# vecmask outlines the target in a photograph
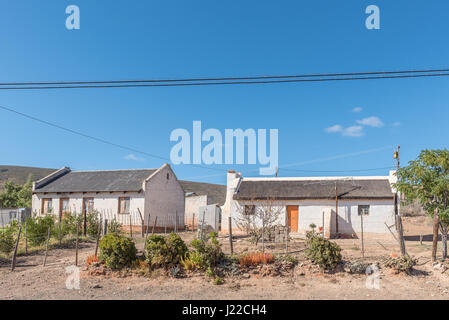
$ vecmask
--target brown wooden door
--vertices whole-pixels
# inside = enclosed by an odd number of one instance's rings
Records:
[[[288,221],[288,225],[289,227],[291,232],[298,232],[298,206],[287,206]]]

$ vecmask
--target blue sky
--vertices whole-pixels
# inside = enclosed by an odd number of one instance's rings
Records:
[[[0,1],[0,82],[176,78],[375,71],[448,67],[449,44],[447,40],[449,3],[445,1],[414,2],[401,0],[289,1],[91,1],[85,0],[19,1]],[[88,134],[168,158],[173,142],[169,141],[170,132],[178,127],[192,130],[192,120],[201,120],[204,128],[217,128],[223,132],[227,128],[279,128],[279,165],[298,164],[287,168],[316,171],[379,168],[394,165],[392,154],[394,145],[401,144],[402,165],[414,158],[423,148],[446,148],[449,137],[449,82],[447,78],[420,79],[381,80],[259,85],[156,88],[83,89],[23,91],[0,91],[0,104]],[[159,167],[163,161],[138,154],[119,149],[64,132],[0,110],[0,163],[4,164],[58,168],[65,165],[78,170]],[[219,172],[185,165],[173,166],[178,178],[225,184],[225,175]],[[65,27],[65,8],[72,3],[78,5],[81,12],[81,30],[68,31]],[[381,9],[381,30],[365,29],[365,8],[372,3]],[[245,175],[257,175],[258,165],[217,165],[218,170],[237,169]],[[314,172],[295,172],[280,169],[279,175],[322,175]],[[376,170],[357,174],[387,174],[387,170]]]

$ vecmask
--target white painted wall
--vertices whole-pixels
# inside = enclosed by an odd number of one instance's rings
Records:
[[[148,179],[144,182],[145,196],[145,224],[147,224],[148,218],[150,216],[150,225],[152,226],[157,215],[157,226],[160,227],[167,225],[168,228],[174,228],[176,214],[178,218],[178,229],[184,228],[185,212],[185,196],[184,191],[171,168],[167,163],[159,169]]]
[[[185,198],[185,224],[190,226],[193,222],[193,214],[195,218],[195,220],[194,224],[197,225],[198,221],[199,213],[199,207],[203,207],[208,205],[208,196],[206,195],[202,195],[194,196],[196,195],[192,195]]]
[[[52,214],[59,216],[60,208],[60,198],[69,198],[69,207],[71,212],[75,214],[80,214],[82,211],[83,198],[94,198],[94,210],[97,210],[104,218],[111,219],[116,216],[118,221],[124,224],[129,224],[129,214],[118,214],[118,201],[119,197],[130,197],[130,210],[132,222],[133,225],[141,225],[141,220],[137,208],[139,208],[143,214],[144,206],[144,196],[143,192],[137,193],[133,193],[129,192],[123,193],[116,192],[112,193],[93,193],[61,193],[63,194],[50,193],[44,194],[40,193],[32,195],[32,212],[35,214],[41,214],[42,202],[41,202],[43,198],[52,198]]]

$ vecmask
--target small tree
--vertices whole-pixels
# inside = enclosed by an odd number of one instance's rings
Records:
[[[263,231],[267,234],[269,234],[273,232],[276,225],[280,223],[279,219],[284,212],[284,207],[279,205],[273,200],[267,199],[269,200],[263,200],[251,201],[252,205],[239,205],[238,209],[239,215],[235,217],[235,220],[237,227],[246,232],[251,237],[251,241],[257,246],[260,240],[262,239]]]
[[[13,182],[14,181],[9,181],[4,184],[4,190],[0,194],[0,207],[8,208],[27,207],[31,207],[32,195],[32,175],[29,175],[26,183],[22,186]]]
[[[409,162],[408,166],[399,169],[397,175],[399,180],[394,186],[406,196],[406,201],[409,203],[417,199],[429,217],[433,217],[437,210],[439,217],[439,226],[442,236],[442,251],[443,259],[447,258],[447,241],[449,226],[449,150],[444,149],[442,150],[425,150],[421,151],[417,159]]]

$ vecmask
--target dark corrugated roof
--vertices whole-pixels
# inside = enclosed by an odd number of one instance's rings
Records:
[[[337,183],[337,187],[339,199],[379,198],[384,199],[394,198],[388,179],[368,179],[366,180],[278,180],[242,181],[237,192],[234,196],[234,200],[252,200],[269,199],[273,200],[277,199],[281,200],[298,199],[335,199],[335,183]]]
[[[208,195],[209,201],[210,204],[214,204],[223,205],[225,201],[226,197],[226,190],[227,186],[223,185],[204,183],[185,181],[179,180],[180,183],[185,193],[193,192],[197,195]]]
[[[97,192],[140,191],[142,188],[142,182],[158,169],[136,169],[134,170],[121,170],[99,171],[72,171],[42,186],[35,189],[35,192]]]

